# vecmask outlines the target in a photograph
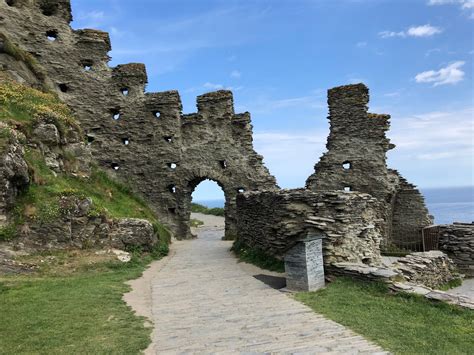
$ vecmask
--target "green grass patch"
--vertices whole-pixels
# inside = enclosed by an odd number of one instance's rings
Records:
[[[236,240],[233,245],[231,250],[236,254],[240,261],[249,263],[257,266],[263,269],[283,273],[285,270],[283,261],[275,258],[275,257],[265,254],[262,250],[249,248],[242,243],[238,240]]]
[[[199,213],[217,216],[221,216],[223,217],[225,216],[225,212],[224,208],[209,208],[206,206],[199,204],[195,203],[191,203],[191,211],[195,213]]]
[[[386,285],[378,283],[367,283],[344,278],[338,278],[324,289],[316,292],[310,292],[295,294],[296,299],[306,304],[319,313],[335,321],[348,327],[390,351],[400,354],[471,354],[473,349],[474,329],[474,311],[445,304],[432,302],[420,296],[401,293],[397,294],[390,293]]]
[[[196,219],[191,219],[190,222],[190,226],[194,228],[196,228],[200,226],[204,225],[204,222],[200,220]]]
[[[458,287],[462,285],[462,280],[461,278],[457,278],[452,280],[451,280],[446,283],[445,284],[438,287],[437,288],[437,289],[446,291],[456,287]]]
[[[35,275],[4,277],[0,278],[0,312],[2,320],[0,324],[0,354],[137,354],[149,345],[151,329],[144,326],[144,318],[135,316],[132,311],[122,300],[122,295],[130,289],[124,282],[139,277],[152,258],[151,254],[140,258],[136,254],[128,264],[113,260],[102,260],[97,263],[92,262],[96,255],[71,254],[71,252],[57,252],[35,256],[45,260],[55,260],[54,265],[44,266]]]

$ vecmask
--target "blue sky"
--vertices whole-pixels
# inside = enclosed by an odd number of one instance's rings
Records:
[[[371,95],[370,112],[392,114],[390,137],[397,148],[389,153],[389,166],[397,169],[412,182],[423,188],[473,185],[474,150],[473,51],[474,0],[242,0],[238,1],[178,0],[72,0],[75,28],[97,28],[110,32],[112,40],[111,65],[130,62],[142,62],[147,65],[149,77],[148,91],[180,90],[185,113],[195,112],[195,97],[205,92],[226,88],[233,90],[236,112],[251,111],[254,128],[254,144],[257,151],[264,156],[266,165],[277,178],[279,185],[286,188],[301,187],[324,150],[329,127],[327,119],[326,90],[337,85],[362,82],[369,86]],[[221,197],[221,192],[213,184],[199,186],[194,199],[209,199]]]

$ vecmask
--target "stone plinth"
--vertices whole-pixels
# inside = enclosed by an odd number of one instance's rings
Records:
[[[315,291],[325,286],[323,261],[322,246],[322,240],[323,236],[310,236],[296,243],[285,255],[285,270],[287,274],[287,288],[292,291]]]

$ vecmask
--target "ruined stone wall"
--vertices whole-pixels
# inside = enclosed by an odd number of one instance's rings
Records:
[[[239,195],[237,199],[238,231],[238,241],[251,248],[259,249],[271,255],[282,258],[287,250],[291,248],[299,239],[313,233],[319,234],[323,233],[326,237],[323,241],[324,262],[328,265],[335,262],[350,262],[377,265],[380,261],[380,231],[377,227],[378,223],[375,208],[377,202],[375,198],[367,194],[353,192],[349,193],[339,192],[313,192],[303,189],[259,192],[251,192]]]
[[[440,225],[440,232],[439,249],[447,253],[457,266],[459,270],[469,276],[474,277],[474,223],[469,224],[465,223],[456,223],[449,225]]]
[[[307,179],[306,187],[313,191],[343,190],[365,192],[377,198],[379,206],[377,210],[382,221],[380,227],[382,231],[385,244],[397,241],[399,237],[420,240],[421,234],[421,229],[431,223],[423,198],[419,192],[414,186],[409,184],[395,171],[388,169],[386,163],[386,152],[395,147],[386,136],[389,126],[390,115],[372,114],[368,112],[369,93],[367,87],[362,84],[337,87],[329,90],[328,95],[330,133],[327,143],[327,151],[315,166],[315,172]]]
[[[114,176],[127,183],[153,206],[162,221],[180,238],[190,237],[189,224],[191,193],[203,179],[215,180],[224,190],[226,201],[226,236],[235,236],[236,207],[235,200],[240,191],[277,189],[275,179],[262,164],[262,157],[253,150],[250,113],[234,114],[232,92],[220,91],[203,95],[197,98],[197,113],[183,116],[181,101],[177,91],[146,93],[147,75],[143,64],[132,63],[112,68],[108,66],[111,43],[107,33],[96,30],[73,30],[69,24],[72,18],[69,0],[0,0],[0,29],[12,42],[34,55],[38,62],[44,66],[60,98],[70,106],[81,123],[95,159]],[[0,62],[7,71],[10,64],[0,56]]]

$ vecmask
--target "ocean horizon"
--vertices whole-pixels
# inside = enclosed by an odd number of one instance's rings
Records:
[[[435,219],[434,224],[449,224],[455,222],[459,222],[470,223],[474,221],[474,186],[468,186],[466,187],[425,188],[420,189],[425,198],[426,203],[431,215],[433,215]],[[192,201],[211,208],[218,207],[224,207],[224,199],[211,199],[209,200],[200,200]]]

